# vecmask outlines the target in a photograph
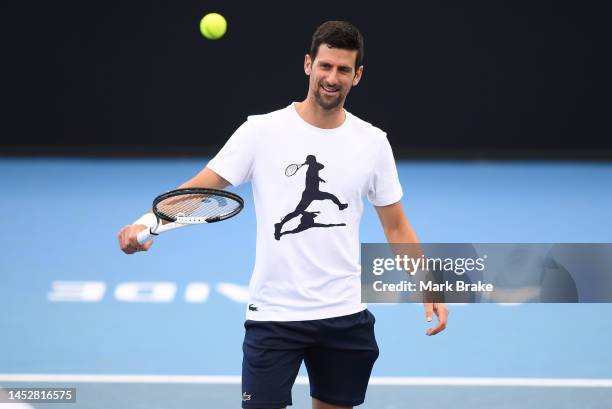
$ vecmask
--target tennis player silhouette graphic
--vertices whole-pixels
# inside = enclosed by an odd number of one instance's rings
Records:
[[[348,203],[341,203],[339,199],[333,194],[319,190],[319,183],[327,183],[319,177],[319,172],[325,166],[317,161],[315,155],[308,155],[303,165],[307,165],[305,188],[300,201],[294,210],[282,218],[280,222],[274,225],[275,229],[274,236],[276,240],[279,240],[283,234],[294,234],[313,227],[326,227],[345,226],[345,223],[337,224],[327,224],[315,223],[314,219],[320,212],[307,212],[306,209],[314,200],[331,200],[338,206],[339,210],[343,210],[348,207]],[[293,230],[281,233],[283,225],[299,215],[303,215],[297,228]]]

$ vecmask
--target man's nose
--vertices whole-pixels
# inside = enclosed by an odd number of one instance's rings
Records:
[[[338,77],[337,76],[337,68],[336,70],[335,68],[331,70],[326,78],[326,80],[327,84],[333,86],[337,84]]]

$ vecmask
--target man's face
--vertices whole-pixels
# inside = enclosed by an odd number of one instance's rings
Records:
[[[357,55],[357,50],[350,50],[335,48],[331,48],[326,44],[321,44],[314,62],[308,54],[305,58],[304,67],[306,74],[310,76],[309,85],[309,93],[313,96],[320,107],[327,110],[331,110],[339,106],[342,106],[352,86],[356,86],[361,77],[363,70],[363,66],[361,66],[355,71],[355,63]]]

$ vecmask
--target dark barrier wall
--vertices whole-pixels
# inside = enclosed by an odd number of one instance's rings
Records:
[[[227,1],[140,1],[105,2],[93,1],[15,1],[3,3],[1,19],[3,83],[2,152],[88,152],[96,154],[209,153],[217,150],[247,115],[273,111],[305,96],[307,82],[302,66],[314,28],[326,19],[345,19],[355,23],[364,33],[366,46],[364,80],[349,96],[347,109],[387,131],[398,155],[456,153],[512,154],[529,151],[540,157],[556,153],[570,157],[612,151],[610,116],[612,15],[610,2],[471,1],[349,2],[315,0],[307,2]],[[213,10],[225,15],[230,25],[226,36],[218,41],[206,41],[197,30],[200,17]]]

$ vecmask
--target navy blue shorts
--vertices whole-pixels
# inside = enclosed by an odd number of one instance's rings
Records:
[[[358,313],[345,316],[316,320],[283,322],[246,320],[245,325],[246,332],[243,347],[242,384],[242,408],[278,409],[292,404],[291,390],[303,360],[309,376],[311,396],[326,403],[341,406],[355,406],[363,403],[371,371],[379,352],[374,333],[375,318],[367,309]]]

